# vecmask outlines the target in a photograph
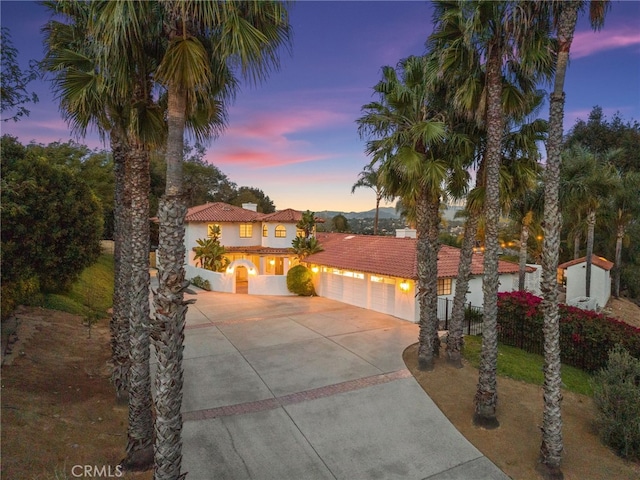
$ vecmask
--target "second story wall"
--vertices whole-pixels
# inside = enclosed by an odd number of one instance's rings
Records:
[[[292,241],[297,237],[297,228],[295,223],[275,222],[262,222],[260,229],[261,240],[260,244],[264,247],[279,248],[290,248],[292,245]]]

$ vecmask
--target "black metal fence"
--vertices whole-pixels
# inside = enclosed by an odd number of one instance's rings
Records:
[[[463,333],[467,335],[482,335],[482,324],[483,320],[481,307],[474,306],[469,303],[465,305],[465,315],[463,323]],[[453,308],[453,300],[446,298],[438,297],[438,319],[440,323],[440,329],[449,330],[449,324]]]

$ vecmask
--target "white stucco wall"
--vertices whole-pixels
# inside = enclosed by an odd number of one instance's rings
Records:
[[[272,275],[257,275],[253,276],[250,276],[248,282],[248,293],[258,295],[284,295],[288,296],[295,295],[288,291],[286,281],[286,275],[280,275],[276,276]]]
[[[610,272],[597,266],[592,264],[591,273],[591,293],[590,297],[596,299],[597,307],[602,308],[606,305],[610,297],[611,291],[611,287]],[[586,297],[586,263],[583,263],[571,266],[566,269],[566,300],[570,301],[578,297]]]
[[[261,244],[262,226],[261,222],[246,222],[252,224],[252,237],[240,238],[240,223],[228,222],[211,222],[211,224],[216,223],[220,226],[220,244],[224,246],[253,246]],[[185,238],[185,246],[188,252],[196,245],[196,240],[206,238],[208,233],[207,228],[210,223],[202,222],[189,222],[186,227]]]
[[[261,245],[264,247],[279,248],[289,248],[292,246],[292,242],[296,237],[297,228],[295,223],[275,222],[263,222],[260,226]],[[284,226],[286,230],[286,237],[275,237],[275,230],[278,225]],[[263,225],[266,225],[268,230],[268,236],[263,238],[262,233]]]
[[[231,293],[235,293],[235,279],[234,275],[229,275],[195,267],[191,265],[185,265],[185,274],[187,279],[191,279],[197,276],[209,281],[212,291]]]

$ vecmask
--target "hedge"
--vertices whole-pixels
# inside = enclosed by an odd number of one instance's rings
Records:
[[[622,345],[634,358],[640,358],[640,329],[618,320],[592,311],[583,310],[560,304],[559,308],[561,357],[563,363],[577,367],[589,372],[594,372],[606,365],[609,351],[616,345]],[[498,294],[498,333],[500,342],[521,348],[532,353],[544,354],[543,339],[543,314],[541,308],[542,299],[528,292],[515,291]]]

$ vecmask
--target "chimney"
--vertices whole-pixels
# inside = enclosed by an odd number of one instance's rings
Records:
[[[417,237],[416,233],[417,233],[415,229],[406,228],[404,229],[396,229],[396,238],[415,238]]]
[[[243,203],[242,206],[243,209],[250,210],[256,212],[257,212],[257,204],[255,203]]]

